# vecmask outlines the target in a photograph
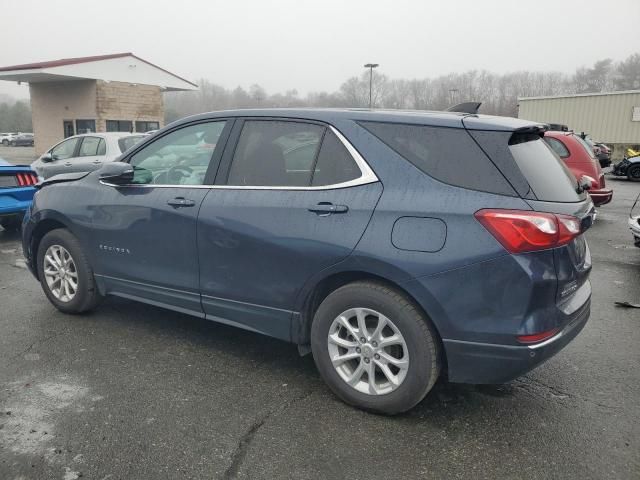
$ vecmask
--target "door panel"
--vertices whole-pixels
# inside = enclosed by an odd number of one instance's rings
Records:
[[[219,319],[289,341],[291,313],[297,294],[307,279],[317,272],[338,262],[348,256],[364,232],[382,190],[380,182],[352,187],[329,190],[290,190],[212,189],[204,199],[198,219],[198,251],[200,259],[200,282],[203,308],[208,318]],[[326,212],[327,204],[333,204],[339,212]]]
[[[90,221],[95,238],[93,254],[96,274],[108,293],[139,299],[203,317],[199,289],[199,273],[196,235],[198,210],[209,189],[206,185],[209,171],[215,172],[230,128],[225,129],[226,122],[222,120],[182,126],[133,151],[127,159],[134,169],[134,184],[119,187],[100,185],[94,204],[89,206],[91,213]]]
[[[116,187],[101,185],[96,196],[94,205],[89,208],[92,212],[91,223],[94,234],[93,254],[96,274],[100,276],[108,292],[131,297],[138,297],[192,313],[201,314],[198,286],[198,266],[196,242],[196,220],[198,208],[208,189],[141,186]],[[193,205],[181,207],[170,205],[177,196],[192,200]]]

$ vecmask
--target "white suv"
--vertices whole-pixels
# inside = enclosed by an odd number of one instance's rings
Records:
[[[5,146],[8,146],[11,141],[12,140],[17,136],[19,135],[19,132],[15,132],[11,133],[0,133],[0,143]]]

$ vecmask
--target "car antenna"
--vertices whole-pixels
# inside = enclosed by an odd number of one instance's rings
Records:
[[[448,108],[446,111],[451,112],[456,112],[472,114],[477,114],[479,109],[483,102],[463,102]]]

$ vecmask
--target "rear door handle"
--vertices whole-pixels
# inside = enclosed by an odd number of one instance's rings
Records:
[[[195,201],[188,199],[183,198],[185,197],[177,197],[175,198],[167,201],[167,205],[174,207],[174,208],[189,207],[195,206]]]
[[[348,206],[344,205],[335,205],[329,202],[321,202],[316,205],[308,209],[309,211],[317,214],[321,216],[325,216],[336,213],[346,213],[348,210]]]

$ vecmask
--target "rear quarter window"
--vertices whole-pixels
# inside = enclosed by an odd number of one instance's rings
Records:
[[[427,175],[447,184],[470,189],[503,195],[516,196],[515,191],[496,167],[470,136],[465,129],[377,122],[359,122],[359,124]]]

